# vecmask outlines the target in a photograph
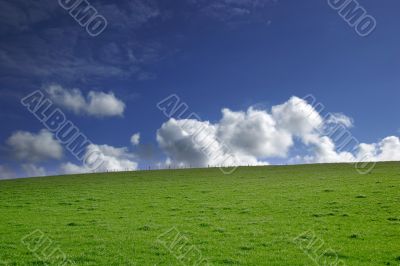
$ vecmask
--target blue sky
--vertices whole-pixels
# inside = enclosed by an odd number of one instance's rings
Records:
[[[398,159],[399,107],[400,31],[399,2],[394,0],[382,2],[363,0],[358,2],[377,22],[376,29],[366,37],[361,37],[326,1],[242,0],[216,0],[147,1],[143,0],[89,1],[108,22],[107,28],[98,37],[91,37],[55,0],[0,2],[0,102],[1,106],[0,121],[0,170],[8,176],[28,176],[38,174],[59,174],[61,165],[69,163],[79,166],[79,162],[64,148],[60,157],[30,147],[44,126],[20,104],[21,98],[38,89],[45,91],[55,85],[66,95],[76,88],[89,104],[89,94],[98,95],[101,91],[126,106],[120,114],[97,115],[83,108],[74,110],[64,103],[58,102],[64,112],[94,144],[120,149],[115,159],[135,162],[129,166],[143,168],[149,165],[185,164],[186,151],[196,149],[176,135],[169,135],[178,124],[172,124],[155,105],[170,94],[176,94],[198,115],[217,129],[215,134],[233,147],[243,160],[258,163],[325,162],[338,161],[318,158],[315,151],[322,144],[281,126],[276,131],[289,132],[292,143],[282,144],[283,150],[273,153],[267,144],[262,150],[252,150],[252,142],[237,143],[236,134],[244,134],[261,125],[256,134],[249,136],[262,146],[269,141],[278,143],[282,140],[270,139],[271,127],[262,125],[272,114],[275,123],[281,123],[277,115],[273,116],[271,107],[289,103],[292,96],[302,97],[311,94],[326,107],[326,112],[345,115],[353,122],[346,126],[356,139],[368,146],[372,157],[377,160]],[[236,131],[222,131],[223,108],[227,108],[237,116],[241,111],[245,114],[241,123],[232,123]],[[28,148],[12,146],[10,139],[18,132],[29,132]],[[263,112],[260,119],[252,120],[253,114],[247,108],[252,107]],[[136,133],[140,133],[140,143],[133,146],[129,139]],[[195,151],[193,160],[208,162]],[[46,154],[39,160],[30,160],[35,153]],[[18,156],[22,149],[34,153],[24,157]],[[165,130],[157,140],[157,131],[165,124]],[[178,151],[181,143],[191,146]],[[100,149],[107,156],[111,156],[104,146]],[[241,125],[247,125],[240,132]],[[322,140],[322,133],[316,139]]]

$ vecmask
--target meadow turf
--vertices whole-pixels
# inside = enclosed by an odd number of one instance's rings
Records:
[[[187,246],[195,247],[210,265],[316,265],[314,259],[319,256],[318,263],[327,258],[337,257],[345,265],[400,265],[400,162],[379,163],[370,174],[361,175],[349,164],[252,167],[241,167],[230,175],[225,175],[218,169],[192,169],[95,174],[38,178],[0,181],[0,265],[54,265],[54,257],[37,254],[43,250],[28,247],[21,239],[38,229],[76,265],[183,265],[185,258],[179,261],[178,249],[169,250],[163,242],[157,241],[163,233],[169,232],[172,228],[183,237]],[[310,247],[306,250],[299,243],[307,243],[313,236],[322,244],[320,250]]]

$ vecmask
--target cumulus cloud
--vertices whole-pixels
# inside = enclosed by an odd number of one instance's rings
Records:
[[[364,161],[400,161],[400,141],[399,137],[394,136],[390,136],[385,138],[377,143],[368,144],[366,143],[360,143],[357,158],[360,159],[364,159]]]
[[[34,177],[45,176],[46,174],[46,170],[42,167],[40,167],[34,164],[30,163],[31,164],[22,164],[22,166],[21,166],[23,170],[28,177]]]
[[[86,154],[87,155],[94,150],[99,151],[99,153],[103,159],[103,163],[94,171],[104,172],[109,171],[124,171],[128,169],[131,170],[136,170],[139,164],[135,161],[135,155],[130,153],[126,147],[119,148],[107,145],[98,145],[92,144],[87,147]],[[63,173],[69,174],[84,173],[89,172],[91,169],[83,165],[77,165],[69,162],[61,165],[61,169]]]
[[[229,109],[222,109],[222,118],[216,123],[194,119],[171,119],[163,124],[157,133],[157,140],[161,148],[167,155],[171,163],[202,166],[213,165],[248,165],[266,164],[269,158],[282,158],[294,163],[324,163],[365,161],[366,154],[374,160],[400,160],[400,140],[396,137],[389,137],[376,144],[361,144],[346,130],[353,125],[352,119],[343,114],[335,113],[323,118],[312,105],[297,97],[291,97],[287,102],[274,106],[269,110],[258,110],[252,107],[245,111],[233,111]],[[289,158],[290,150],[294,147],[296,139],[307,147],[302,152]],[[331,127],[330,132],[325,129]]]
[[[136,133],[132,135],[130,140],[132,145],[135,146],[139,145],[140,143],[140,133]]]
[[[42,130],[37,134],[24,131],[20,131],[16,132],[9,137],[6,141],[7,149],[11,152],[12,156],[21,161],[38,162],[47,160],[52,159],[61,159],[63,155],[63,148],[59,143],[48,130]]]
[[[309,104],[303,99],[293,96],[286,102],[280,105],[273,106],[271,109],[272,116],[278,127],[287,130],[290,134],[301,138],[304,140],[316,132],[320,131],[323,125],[323,119],[317,111]]]
[[[245,112],[235,112],[228,109],[222,109],[222,118],[217,127],[217,136],[225,143],[234,150],[239,153],[258,158],[273,157],[286,157],[289,148],[293,145],[293,141],[290,132],[284,128],[278,126],[273,116],[264,111],[256,110],[250,108]]]
[[[73,174],[88,173],[89,171],[90,170],[80,165],[76,165],[76,164],[69,162],[65,162],[67,163],[62,163],[60,167],[60,172],[63,174]]]
[[[101,117],[118,116],[122,116],[126,107],[124,102],[117,98],[112,92],[106,93],[102,92],[90,91],[85,98],[80,90],[75,88],[70,90],[66,89],[59,85],[49,85],[45,89],[51,99],[57,104],[77,114],[84,114],[92,116]]]
[[[160,146],[172,160],[171,162],[178,164],[203,167],[210,164],[215,165],[226,165],[235,164],[234,158],[229,153],[228,147],[219,140],[216,133],[217,129],[215,125],[213,125],[206,121],[205,122],[189,119],[180,120],[170,119],[168,122],[164,123],[157,133],[157,140]]]
[[[279,126],[287,129],[293,136],[298,138],[311,150],[311,154],[303,155],[297,155],[289,161],[294,161],[298,163],[322,163],[345,162],[355,162],[355,157],[351,152],[343,150],[345,148],[352,150],[357,149],[358,142],[353,143],[351,138],[346,134],[350,134],[346,128],[352,127],[353,123],[351,118],[341,113],[329,113],[327,117],[322,117],[320,113],[311,105],[304,100],[297,97],[291,97],[286,103],[272,107],[272,113]],[[338,144],[342,144],[349,147],[338,147]],[[349,145],[356,145],[356,147],[352,147]],[[348,138],[340,139],[343,136]],[[337,125],[343,125],[341,128]],[[340,142],[335,144],[335,141]]]
[[[300,162],[313,163],[324,163],[345,162],[354,162],[356,157],[350,152],[342,151],[338,151],[336,146],[330,137],[324,136],[312,135],[307,140],[307,144],[312,147],[313,154],[304,157]]]
[[[207,121],[200,121],[193,119],[176,120],[172,119],[163,124],[157,133],[157,140],[160,146],[174,162],[185,164],[204,166],[209,164],[214,165],[224,164],[228,165],[267,164],[265,158],[278,157],[286,158],[289,150],[294,144],[294,136],[305,138],[315,132],[322,122],[322,119],[317,112],[303,100],[297,97],[292,97],[287,103],[273,107],[271,112],[264,110],[257,110],[251,107],[246,112],[227,109],[222,109],[222,119],[217,123],[213,124]]]

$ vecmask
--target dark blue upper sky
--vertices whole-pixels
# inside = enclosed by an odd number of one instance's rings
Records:
[[[16,130],[37,133],[44,127],[20,103],[20,99],[27,94],[50,84],[57,84],[66,89],[78,88],[84,95],[92,91],[112,92],[127,105],[123,116],[97,118],[66,111],[67,116],[96,144],[105,144],[116,147],[127,147],[132,134],[140,131],[142,144],[153,144],[157,160],[164,160],[164,153],[157,147],[156,132],[167,119],[156,107],[157,102],[174,92],[202,118],[216,124],[221,118],[221,108],[228,108],[234,111],[244,111],[251,106],[267,109],[285,102],[292,96],[302,97],[311,93],[331,112],[342,113],[354,119],[354,126],[350,130],[361,142],[374,143],[388,136],[397,135],[400,125],[398,120],[400,91],[400,2],[395,0],[382,1],[362,0],[358,1],[377,22],[377,28],[367,37],[360,37],[326,1],[264,0],[215,0],[148,1],[144,0],[89,1],[108,21],[107,29],[97,37],[92,37],[54,0],[25,1],[21,0],[11,1],[0,0],[0,121],[1,163],[18,172],[19,161],[11,156],[6,141]],[[51,160],[39,163],[51,172],[57,169],[59,162]],[[65,151],[63,161],[77,162]]]

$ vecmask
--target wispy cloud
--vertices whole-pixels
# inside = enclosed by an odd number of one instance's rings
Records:
[[[99,81],[108,78],[116,78],[123,79],[140,77],[149,72],[145,69],[148,64],[161,58],[163,47],[157,39],[149,40],[133,38],[137,31],[152,19],[157,18],[160,13],[156,2],[135,0],[116,3],[96,3],[96,7],[109,21],[110,30],[94,43],[81,28],[72,21],[64,10],[54,1],[49,0],[31,1],[23,1],[18,0],[9,2],[0,0],[0,36],[3,36],[0,45],[0,69],[4,76],[12,77],[18,73],[18,80],[14,80],[17,84],[22,78],[39,79],[43,81],[61,80],[65,82],[76,82]],[[115,35],[128,37],[115,42]]]
[[[199,13],[207,17],[226,23],[230,25],[246,23],[263,23],[270,24],[270,19],[266,15],[265,10],[271,7],[278,2],[275,0],[257,0],[253,1],[247,0],[218,0],[214,1],[206,0],[187,0],[195,5]]]
[[[0,165],[0,179],[9,179],[16,178],[17,176],[15,172],[7,166],[5,165]]]
[[[47,176],[46,175],[47,173],[44,167],[41,167],[31,163],[29,164],[22,164],[22,168],[26,175],[26,176],[31,177]]]

